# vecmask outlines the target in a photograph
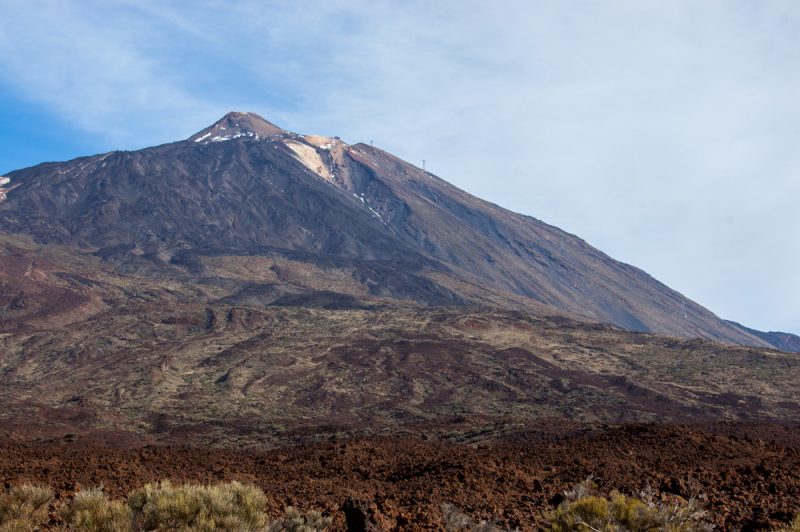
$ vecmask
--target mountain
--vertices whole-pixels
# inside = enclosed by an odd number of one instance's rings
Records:
[[[764,347],[775,345],[769,338],[727,322],[634,267],[614,260],[579,238],[529,216],[517,214],[472,196],[435,176],[370,145],[344,143],[341,139],[288,132],[252,113],[230,113],[213,125],[182,141],[131,152],[112,152],[62,163],[48,163],[7,174],[0,197],[0,232],[29,236],[39,245],[68,247],[90,253],[118,271],[174,278],[201,286],[205,299],[235,304],[346,307],[402,302],[438,306],[476,306],[517,309],[611,324],[627,330],[687,338],[696,337],[735,344]]]
[[[617,262],[573,235],[471,196],[435,176],[371,146],[284,130],[251,113],[233,113],[185,140],[132,152],[114,152],[15,171],[0,180],[0,425],[7,435],[28,439],[69,437],[224,445],[278,445],[342,434],[429,434],[468,442],[487,434],[509,434],[534,420],[597,422],[800,419],[800,357],[771,348],[779,338],[724,321],[634,267]]]

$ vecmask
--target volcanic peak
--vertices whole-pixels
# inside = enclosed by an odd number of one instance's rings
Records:
[[[257,140],[264,137],[269,137],[286,133],[285,131],[256,114],[251,112],[229,112],[214,124],[190,137],[188,140],[198,143],[220,142],[243,137],[248,137]]]

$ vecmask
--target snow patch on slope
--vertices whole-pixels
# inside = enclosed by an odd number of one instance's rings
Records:
[[[240,138],[245,137],[251,138],[257,141],[261,138],[257,133],[250,131],[241,131],[231,135],[215,135],[209,140],[202,143],[207,144],[210,142],[221,142]],[[195,142],[201,142],[213,133],[209,133],[195,140]],[[226,128],[220,128],[224,130]]]
[[[369,210],[373,217],[374,217],[381,221],[385,225],[387,225],[385,221],[382,217],[380,213],[371,207],[367,202],[364,196],[364,192],[359,195],[353,193],[352,195],[356,198],[360,200],[363,205]]]
[[[10,189],[6,188],[3,188],[11,182],[10,178],[5,177],[0,175],[0,202],[5,200]]]

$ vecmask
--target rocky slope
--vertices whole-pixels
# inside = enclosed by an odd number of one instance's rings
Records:
[[[279,445],[293,442],[298,431],[307,433],[346,432],[350,430],[394,431],[425,421],[435,426],[456,415],[515,423],[547,417],[593,422],[684,421],[702,419],[763,419],[800,420],[800,359],[794,354],[694,340],[678,340],[572,321],[559,317],[542,318],[525,313],[458,309],[386,308],[331,310],[288,307],[255,308],[144,300],[155,295],[142,293],[142,302],[104,311],[65,327],[0,333],[0,426],[26,437],[105,430],[159,441],[222,445]]]
[[[279,256],[203,257],[202,274],[187,272],[186,267],[137,256],[126,263],[101,258],[90,249],[34,243],[27,237],[0,235],[0,426],[23,437],[109,431],[114,438],[224,445],[292,443],[298,435],[357,430],[401,431],[410,424],[437,424],[457,416],[518,423],[544,416],[562,419],[609,422],[715,419],[800,419],[800,358],[790,353],[632,332],[532,310],[502,310],[466,306],[433,308],[373,295],[345,269],[328,269]]]
[[[431,305],[479,305],[559,313],[591,321],[611,323],[630,330],[708,339],[753,346],[768,346],[770,341],[730,324],[637,269],[614,260],[575,236],[527,216],[516,214],[479,199],[383,151],[363,144],[349,145],[336,138],[298,135],[281,129],[251,113],[230,113],[217,123],[184,141],[133,152],[114,152],[61,163],[49,163],[8,174],[0,207],[0,231],[31,235],[38,243],[66,245],[92,251],[96,256],[129,272],[181,276],[230,285],[218,271],[224,257],[236,256],[242,269],[252,272],[237,279],[238,291],[226,297],[252,304],[271,303],[284,297],[351,306],[364,298],[387,298]],[[264,257],[284,263],[269,274],[258,266]],[[292,282],[311,271],[320,282]]]

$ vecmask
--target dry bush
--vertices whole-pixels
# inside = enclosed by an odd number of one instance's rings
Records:
[[[133,513],[134,526],[138,529],[147,530],[162,530],[201,531],[223,530],[240,532],[262,530],[266,525],[267,519],[264,510],[267,500],[265,494],[257,487],[234,482],[208,486],[194,485],[173,486],[167,480],[158,484],[147,484],[142,489],[132,492],[127,501]]]
[[[128,532],[132,530],[131,519],[131,510],[123,501],[110,501],[101,488],[95,488],[76,493],[73,499],[63,513],[63,517],[72,529],[83,532]]]
[[[778,532],[800,532],[800,513],[795,518],[790,524],[785,527],[780,528],[775,530]]]
[[[596,493],[596,485],[587,481],[565,494],[566,500],[554,511],[547,514],[546,519],[552,531],[559,532],[572,531],[637,532],[653,531],[682,532],[712,530],[711,526],[703,520],[706,514],[694,499],[682,504],[668,504],[656,502],[651,493],[644,492],[641,499],[626,496],[614,491],[608,498]]]
[[[332,524],[332,518],[323,516],[319,511],[314,511],[302,512],[290,506],[286,508],[284,517],[271,523],[266,529],[270,532],[279,532],[283,531],[290,532],[317,532],[325,530]]]
[[[0,529],[11,532],[32,530],[48,520],[48,504],[52,498],[52,492],[47,488],[27,484],[23,484],[3,493],[0,493]]]
[[[501,529],[491,522],[483,521],[476,523],[467,515],[462,512],[452,504],[444,503],[441,507],[444,529],[450,532],[462,531],[479,532],[500,532]]]

